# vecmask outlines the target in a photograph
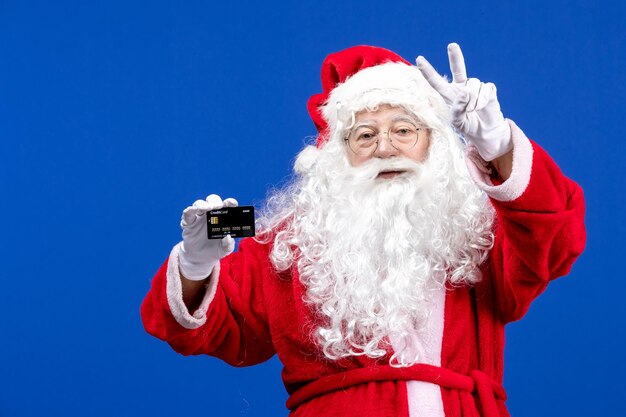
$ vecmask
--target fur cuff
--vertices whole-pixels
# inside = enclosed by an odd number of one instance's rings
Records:
[[[220,268],[219,261],[212,270],[206,289],[205,295],[198,309],[191,315],[183,301],[182,292],[182,285],[179,270],[179,255],[181,242],[172,249],[169,257],[166,288],[168,304],[171,311],[176,321],[182,326],[188,329],[194,329],[203,325],[206,321],[206,313],[210,304],[214,297],[216,292]]]
[[[481,190],[485,191],[489,197],[499,201],[512,201],[520,197],[526,189],[529,183],[532,169],[533,151],[532,144],[520,128],[513,121],[506,119],[510,123],[513,147],[513,160],[511,176],[506,181],[499,185],[494,185],[489,176],[490,171],[487,165],[489,164],[481,158],[476,148],[470,145],[466,156],[466,161],[470,175]]]

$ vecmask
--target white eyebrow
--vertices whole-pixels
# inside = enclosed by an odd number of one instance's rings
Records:
[[[377,122],[373,120],[367,119],[359,122],[353,126],[352,130],[355,131],[361,128],[365,127],[369,128],[373,128],[377,127]],[[411,117],[407,115],[400,115],[392,118],[391,122],[394,123],[401,121],[405,121],[417,126],[419,124],[416,120]]]
[[[365,121],[361,121],[353,126],[352,130],[356,131],[357,130],[360,128],[365,127],[373,128],[376,124],[376,122],[372,120],[363,120]]]
[[[405,121],[415,125],[419,124],[418,123],[416,120],[407,115],[400,115],[402,116],[397,116],[392,119],[392,122]]]

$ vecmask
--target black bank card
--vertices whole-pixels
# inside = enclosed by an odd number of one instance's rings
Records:
[[[208,239],[220,239],[229,234],[233,237],[250,237],[255,236],[255,229],[254,206],[242,206],[240,207],[227,207],[217,210],[209,211],[207,215]]]

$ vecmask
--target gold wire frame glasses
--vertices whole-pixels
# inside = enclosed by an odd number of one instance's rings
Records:
[[[407,151],[413,148],[418,142],[420,133],[427,128],[419,126],[404,121],[393,125],[386,132],[379,132],[370,127],[361,127],[350,132],[344,139],[351,151],[360,156],[371,156],[376,150],[383,134],[386,134],[388,142],[396,149],[400,151]]]

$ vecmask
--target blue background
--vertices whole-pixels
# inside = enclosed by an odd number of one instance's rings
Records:
[[[624,10],[614,2],[464,2],[343,2],[326,0],[293,2],[187,2],[0,1],[0,115],[2,214],[0,318],[0,416],[287,416],[277,359],[253,368],[233,369],[210,357],[182,357],[143,331],[138,310],[155,272],[180,237],[179,221],[182,208],[211,192],[259,206],[269,189],[288,177],[295,155],[316,131],[306,112],[307,97],[320,91],[319,68],[326,54],[357,44],[385,46],[412,60],[421,53],[441,72],[448,72],[446,45],[456,40],[463,48],[469,75],[497,84],[503,111],[551,154],[567,174],[581,184],[587,196],[588,246],[568,277],[556,280],[537,301],[523,321],[508,326],[505,380],[512,416],[597,416],[620,414],[625,344],[623,263],[624,151]]]

